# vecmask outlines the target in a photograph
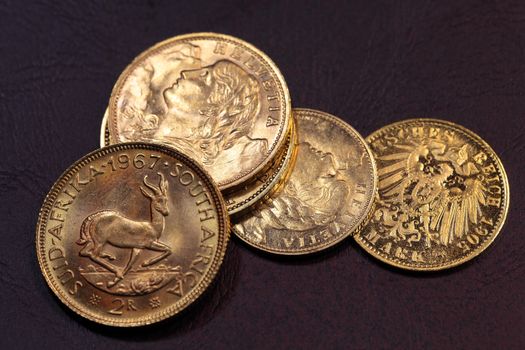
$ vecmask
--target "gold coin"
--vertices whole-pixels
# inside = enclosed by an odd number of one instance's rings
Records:
[[[379,181],[378,199],[373,217],[367,226],[354,237],[364,249],[375,257],[394,266],[411,270],[437,270],[449,268],[468,261],[486,249],[498,234],[505,220],[509,204],[509,185],[502,163],[489,145],[473,132],[453,123],[434,119],[414,119],[403,121],[386,126],[371,134],[367,139],[377,162]]]
[[[293,119],[291,117],[291,129],[281,151],[270,163],[268,169],[264,169],[249,182],[223,194],[227,205],[228,213],[231,215],[240,213],[249,208],[269,194],[285,177],[284,175],[292,162],[293,154],[295,147],[297,136],[294,126]]]
[[[283,185],[281,190],[249,214],[239,219],[232,230],[243,240],[252,246],[271,253],[291,255],[304,254],[320,251],[334,245],[361,228],[368,218],[372,208],[377,182],[375,164],[370,151],[364,139],[350,126],[336,117],[323,112],[306,109],[293,109],[298,137],[297,154],[294,166],[287,181]]]
[[[234,187],[249,180],[260,171],[274,158],[286,139],[291,115],[290,98],[286,84],[276,65],[263,53],[252,45],[234,37],[212,33],[197,33],[174,37],[157,44],[139,55],[120,76],[111,94],[108,119],[112,143],[139,141],[159,143],[175,147],[199,162],[210,174],[222,190]]]
[[[124,143],[100,149],[87,155],[72,165],[56,182],[47,196],[40,212],[36,233],[37,255],[42,272],[49,286],[64,304],[83,317],[102,324],[125,327],[154,323],[178,313],[198,298],[210,284],[222,262],[229,236],[229,221],[224,202],[217,187],[209,176],[197,163],[175,150],[154,144]]]

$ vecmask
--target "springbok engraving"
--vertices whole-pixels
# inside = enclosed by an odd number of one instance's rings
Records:
[[[88,216],[83,222],[80,229],[80,238],[76,243],[83,246],[79,253],[82,256],[88,257],[93,261],[115,274],[115,279],[107,283],[108,288],[112,287],[124,278],[135,262],[141,250],[146,249],[161,253],[142,263],[140,267],[148,267],[169,256],[172,252],[170,247],[159,241],[165,226],[164,217],[169,214],[167,193],[168,183],[159,171],[160,180],[158,188],[147,181],[147,174],[143,180],[145,187],[140,186],[141,193],[150,200],[150,209],[151,217],[150,221],[140,221],[127,218],[117,211],[109,210],[99,211]],[[102,250],[107,244],[118,248],[131,249],[129,260],[124,267],[120,267],[110,262],[116,259],[116,257]]]

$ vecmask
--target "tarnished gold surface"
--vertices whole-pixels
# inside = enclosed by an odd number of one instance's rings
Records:
[[[249,208],[270,193],[279,182],[283,180],[285,174],[292,162],[292,158],[297,140],[297,134],[294,127],[293,118],[291,118],[291,127],[286,141],[281,150],[272,161],[267,169],[264,169],[249,182],[223,194],[227,205],[229,215],[237,214]]]
[[[143,141],[159,143],[173,146],[198,161],[210,174],[222,190],[236,186],[252,178],[270,162],[284,143],[287,135],[291,112],[289,95],[285,81],[275,64],[263,53],[253,46],[239,39],[226,35],[211,33],[195,33],[172,38],[155,45],[138,56],[122,73],[113,89],[110,101],[108,118],[112,142]]]
[[[297,157],[288,179],[280,191],[247,215],[239,219],[232,229],[242,239],[251,245],[268,252],[280,254],[304,254],[319,251],[335,244],[358,230],[368,220],[373,204],[373,199],[376,192],[377,180],[374,161],[364,139],[351,127],[339,119],[324,112],[306,109],[293,109],[298,136]]]
[[[57,181],[46,198],[38,219],[36,241],[38,259],[46,281],[61,301],[77,313],[93,321],[112,326],[137,326],[153,323],[178,313],[202,294],[216,274],[222,262],[229,236],[229,219],[219,189],[197,163],[177,151],[155,144],[125,143],[104,148],[87,155],[71,166]]]
[[[505,220],[509,204],[509,185],[503,165],[490,146],[474,133],[456,124],[434,119],[415,119],[403,121],[386,126],[370,135],[367,139],[377,162],[379,179],[379,197],[373,217],[367,226],[354,237],[363,248],[377,258],[391,265],[410,270],[437,270],[452,267],[467,261],[481,253],[497,236]]]

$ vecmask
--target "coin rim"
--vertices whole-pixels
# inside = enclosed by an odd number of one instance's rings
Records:
[[[248,180],[255,174],[264,168],[267,163],[273,159],[285,141],[289,127],[290,119],[292,112],[290,94],[284,77],[275,63],[263,52],[251,44],[243,40],[233,36],[225,34],[210,32],[199,32],[180,35],[166,39],[150,47],[142,52],[137,56],[133,60],[124,70],[120,75],[112,90],[108,106],[109,110],[108,117],[110,133],[110,141],[115,142],[119,142],[119,133],[116,125],[117,121],[116,115],[117,101],[121,94],[122,86],[127,79],[131,72],[135,71],[137,65],[163,48],[177,42],[183,43],[188,41],[205,40],[217,40],[243,47],[259,58],[267,67],[270,73],[273,73],[279,84],[275,84],[277,89],[279,89],[283,98],[280,104],[283,110],[282,117],[285,121],[279,125],[279,130],[276,135],[276,139],[272,144],[273,149],[267,154],[265,159],[255,167],[242,173],[223,183],[217,183],[220,190],[225,190],[236,186]]]
[[[261,184],[258,189],[249,196],[240,202],[227,207],[229,215],[238,215],[249,208],[267,195],[280,180],[287,170],[296,145],[297,133],[294,124],[293,117],[291,117],[290,130],[283,146],[287,148],[283,154],[277,154],[277,156],[281,156],[279,162],[277,170],[268,180]],[[230,193],[224,195],[226,200],[233,194],[237,193],[237,191],[233,191]],[[241,188],[238,192],[242,192]]]
[[[76,161],[62,173],[45,198],[39,213],[36,229],[36,248],[39,265],[47,284],[64,305],[79,315],[87,319],[104,325],[120,327],[131,327],[142,326],[158,322],[179,313],[198,299],[214,280],[222,264],[228,244],[230,233],[230,223],[225,204],[219,189],[209,174],[196,162],[177,150],[158,144],[139,142],[131,142],[112,145],[93,151]],[[217,208],[218,224],[218,235],[217,252],[207,272],[198,285],[182,298],[175,302],[169,307],[159,312],[155,312],[148,316],[125,319],[117,319],[110,317],[98,316],[82,306],[80,302],[67,296],[58,285],[58,282],[52,274],[46,256],[46,230],[48,222],[47,218],[58,196],[74,172],[92,161],[111,153],[129,149],[150,150],[163,153],[179,161],[183,162],[190,168],[195,171],[208,187],[213,201]]]
[[[243,241],[253,247],[271,254],[287,256],[298,256],[318,253],[337,245],[350,236],[354,235],[362,229],[368,222],[372,216],[375,206],[375,201],[378,185],[378,179],[375,159],[371,150],[368,144],[360,133],[349,124],[342,119],[329,113],[309,108],[294,108],[291,113],[294,115],[298,136],[300,132],[299,119],[297,116],[303,112],[303,115],[314,116],[337,125],[350,134],[355,135],[357,140],[361,142],[369,156],[372,168],[371,176],[373,184],[372,195],[368,202],[365,214],[357,221],[354,230],[348,230],[345,234],[341,234],[336,240],[325,242],[321,245],[300,250],[292,251],[276,248],[270,248],[248,240],[240,234],[235,227],[237,223],[234,223],[231,227],[232,232]],[[271,201],[271,198],[262,201],[262,203],[267,203]]]
[[[373,132],[366,137],[367,143],[371,143],[375,139],[379,138],[381,133],[385,133],[387,129],[397,128],[402,125],[414,123],[416,124],[435,123],[454,128],[463,133],[468,137],[479,143],[480,147],[486,153],[492,155],[495,162],[499,167],[498,171],[501,175],[502,180],[506,194],[503,199],[504,206],[503,212],[498,215],[501,219],[493,231],[493,236],[486,240],[482,246],[463,258],[456,258],[448,263],[434,264],[427,267],[412,266],[406,263],[395,261],[383,256],[375,249],[361,238],[360,234],[353,235],[356,242],[369,254],[383,262],[389,265],[406,270],[415,271],[438,271],[452,268],[467,262],[478,256],[490,246],[499,234],[506,220],[510,203],[510,188],[506,171],[499,157],[489,144],[478,135],[465,127],[449,121],[435,118],[410,118],[387,125]]]

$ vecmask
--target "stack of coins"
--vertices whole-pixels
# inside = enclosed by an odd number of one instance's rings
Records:
[[[100,149],[82,157],[63,173],[46,197],[39,216],[36,237],[37,255],[45,280],[61,301],[80,315],[99,323],[114,326],[137,326],[153,323],[177,314],[198,298],[208,288],[221,266],[231,232],[254,248],[274,254],[297,255],[322,251],[351,236],[369,253],[388,264],[411,270],[438,270],[461,264],[479,254],[494,240],[504,223],[509,204],[509,187],[504,168],[495,153],[479,136],[458,125],[435,119],[411,119],[388,125],[364,139],[354,128],[335,116],[319,111],[292,107],[285,80],[275,64],[262,51],[235,37],[212,33],[197,33],[173,37],[142,52],[123,72],[114,86],[101,126]]]

